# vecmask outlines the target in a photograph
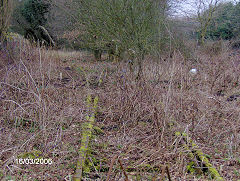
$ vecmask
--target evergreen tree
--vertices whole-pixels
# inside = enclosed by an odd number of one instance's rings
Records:
[[[240,36],[240,29],[239,31],[240,23],[240,3],[234,4],[231,2],[227,2],[229,3],[224,3],[219,5],[217,8],[210,26],[209,27],[207,32],[207,36],[212,39],[214,40],[221,39],[229,40],[235,38],[239,38]]]

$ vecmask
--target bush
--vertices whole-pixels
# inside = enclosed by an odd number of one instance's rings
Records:
[[[34,29],[38,28],[38,26],[44,26],[47,22],[46,14],[48,13],[50,6],[50,4],[45,2],[42,0],[27,0],[24,4],[23,8],[21,9],[21,13],[22,15],[29,24],[29,28],[30,26],[33,30]]]
[[[219,5],[217,8],[215,13],[214,14],[213,20],[211,24],[208,29],[207,36],[212,39],[215,40],[223,39],[225,40],[229,40],[233,38],[236,38],[240,36],[240,32],[239,28],[240,24],[240,3],[235,4],[235,5],[231,2],[227,2],[229,3],[224,3]]]
[[[46,17],[50,9],[50,4],[43,0],[27,0],[23,2],[14,10],[13,24],[15,24],[16,25],[11,28],[14,30],[19,33],[24,35],[24,37],[28,39],[32,42],[38,42],[38,41],[45,44],[46,45],[54,45],[54,42],[51,36],[48,31],[45,27],[47,23],[47,19]]]

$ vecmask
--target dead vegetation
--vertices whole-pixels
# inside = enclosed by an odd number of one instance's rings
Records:
[[[160,61],[151,57],[146,57],[143,68],[143,79],[137,82],[125,63],[114,64],[109,62],[95,62],[91,56],[86,53],[69,53],[22,46],[14,62],[1,66],[0,101],[0,166],[0,178],[8,180],[71,180],[77,165],[78,154],[81,144],[82,129],[81,124],[87,121],[88,108],[86,101],[87,95],[98,96],[99,100],[95,126],[102,129],[95,129],[90,149],[86,162],[87,167],[84,171],[84,180],[168,180],[212,180],[211,175],[206,171],[202,162],[196,157],[190,159],[189,154],[195,151],[189,146],[186,150],[186,145],[190,144],[192,140],[201,150],[212,165],[225,180],[236,180],[240,178],[239,103],[239,96],[232,96],[240,94],[239,83],[239,54],[222,51],[214,55],[205,54],[200,52],[197,53],[197,62],[187,61],[181,54],[176,53],[167,61]],[[17,164],[16,159],[29,156],[53,159],[53,164],[43,165]],[[189,74],[190,68],[196,68],[199,72],[195,75]],[[36,150],[40,155],[35,155]],[[162,170],[166,170],[165,175]]]

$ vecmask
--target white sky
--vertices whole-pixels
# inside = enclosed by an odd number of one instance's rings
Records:
[[[177,8],[174,10],[172,10],[177,12],[175,13],[174,14],[174,15],[179,16],[191,16],[197,13],[197,6],[196,2],[198,2],[201,0],[182,0],[182,1],[178,3]],[[235,2],[239,2],[239,0],[218,0],[220,2],[231,2],[229,1]],[[208,4],[212,1],[210,0],[202,0]],[[213,0],[214,3],[216,0]]]

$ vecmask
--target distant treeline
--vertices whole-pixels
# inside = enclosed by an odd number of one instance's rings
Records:
[[[214,13],[213,18],[209,27],[208,28],[206,37],[211,39],[214,40],[225,39],[223,40],[238,39],[240,38],[240,2],[234,4],[231,2],[227,2],[229,3],[222,3],[218,5],[215,12]]]

